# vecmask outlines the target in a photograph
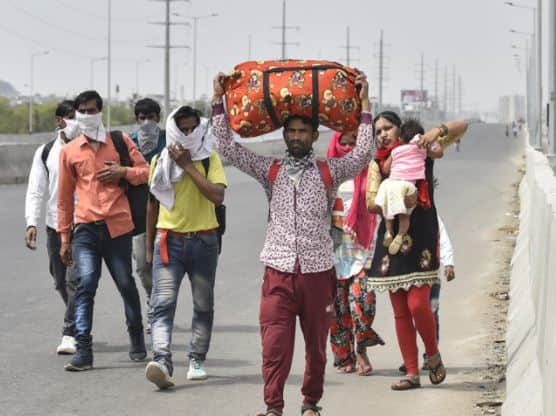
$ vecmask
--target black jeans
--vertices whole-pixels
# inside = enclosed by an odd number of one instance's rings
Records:
[[[49,270],[55,282],[55,288],[59,293],[66,307],[65,311],[63,329],[63,335],[73,337],[75,332],[75,296],[77,285],[76,278],[72,268],[67,268],[62,262],[60,255],[61,240],[59,234],[53,229],[47,226],[47,249],[49,260]]]

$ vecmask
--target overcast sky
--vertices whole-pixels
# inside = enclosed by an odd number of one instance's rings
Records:
[[[346,26],[350,26],[353,65],[367,72],[371,81],[371,94],[377,94],[378,43],[380,30],[384,30],[386,65],[385,102],[399,104],[401,89],[418,89],[420,53],[425,53],[425,88],[434,93],[435,58],[440,62],[440,96],[443,96],[444,68],[448,65],[451,85],[452,67],[463,79],[463,109],[496,110],[499,95],[524,93],[525,59],[521,58],[521,74],[512,55],[523,51],[510,49],[511,43],[523,47],[527,37],[509,33],[510,28],[522,31],[532,31],[532,14],[529,10],[507,7],[502,0],[343,0],[339,2],[326,0],[288,0],[287,5],[287,24],[300,27],[299,31],[289,29],[286,40],[300,44],[288,46],[287,57],[325,59],[345,62]],[[31,54],[49,50],[49,54],[35,58],[35,91],[70,96],[91,86],[91,59],[106,56],[107,22],[107,0],[1,0],[2,10],[0,25],[0,78],[11,83],[22,93],[28,93]],[[281,25],[282,0],[193,0],[189,3],[178,0],[171,3],[172,12],[185,16],[219,13],[219,16],[199,21],[197,95],[208,92],[211,76],[219,70],[229,72],[235,65],[248,59],[248,38],[252,36],[252,59],[280,59],[280,31],[272,28]],[[142,0],[112,0],[113,32],[113,54],[112,86],[119,85],[121,99],[136,90],[136,62],[139,62],[139,91],[141,95],[159,93],[163,91],[163,49],[147,49],[146,45],[163,45],[165,27],[148,23],[164,20],[164,1]],[[171,89],[179,98],[182,85],[186,100],[192,93],[192,52],[186,49],[173,49],[171,55]],[[192,28],[184,26],[173,26],[171,40],[174,45],[192,45]],[[94,88],[106,95],[106,61],[94,62]],[[523,0],[522,4],[535,5],[537,1]],[[188,21],[180,16],[172,16],[174,21]]]

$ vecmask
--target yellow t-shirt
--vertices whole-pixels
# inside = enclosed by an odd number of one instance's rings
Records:
[[[183,233],[207,230],[213,229],[218,227],[218,223],[215,215],[215,205],[202,194],[189,175],[185,174],[179,182],[174,183],[173,187],[175,195],[174,207],[170,210],[160,204],[157,227]],[[227,186],[227,182],[221,161],[216,151],[212,151],[210,158],[210,163],[208,177],[207,179],[212,183]],[[195,168],[204,176],[206,176],[205,170],[202,161],[193,161]],[[149,184],[152,177],[157,157],[153,157],[150,167]]]

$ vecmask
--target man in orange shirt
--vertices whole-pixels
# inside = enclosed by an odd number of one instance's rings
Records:
[[[104,260],[123,299],[130,341],[129,355],[131,360],[142,361],[146,356],[139,295],[132,275],[131,260],[133,222],[125,189],[119,184],[122,179],[133,185],[138,185],[147,182],[149,171],[146,161],[128,136],[123,136],[133,167],[120,166],[120,159],[111,137],[102,124],[102,99],[96,91],[85,91],[75,98],[76,119],[82,133],[60,151],[58,185],[58,231],[61,237],[60,257],[67,266],[75,263],[74,268],[78,285],[75,298],[75,316],[77,353],[64,368],[69,371],[81,371],[91,369],[93,362],[91,329],[92,325],[94,299],[101,273],[101,260]]]

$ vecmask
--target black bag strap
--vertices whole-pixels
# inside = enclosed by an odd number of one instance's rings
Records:
[[[53,139],[53,140],[45,144],[41,153],[41,159],[47,173],[47,176],[49,176],[49,170],[47,164],[47,160],[50,152],[56,140],[57,139]]]
[[[129,167],[133,166],[129,153],[127,146],[124,140],[122,131],[117,130],[109,132],[115,148],[118,153],[120,158],[120,162],[121,166],[125,166]]]
[[[203,159],[202,158],[202,163],[204,168],[207,179],[208,179],[209,170],[210,166],[210,157],[207,158]]]
[[[281,124],[276,114],[274,106],[271,99],[270,92],[270,81],[269,83],[270,72],[266,70],[263,74],[263,87],[264,103],[268,114],[271,119],[274,128],[279,128]]]
[[[324,65],[304,67],[281,67],[269,69],[263,72],[263,96],[265,107],[273,124],[274,129],[280,127],[281,123],[277,116],[270,94],[270,73],[279,73],[287,71],[310,70],[312,75],[312,119],[315,124],[319,122],[319,71],[331,69],[343,69],[342,65],[336,64],[332,65]]]
[[[314,125],[318,125],[319,119],[319,69],[313,67],[312,72],[312,118]]]

